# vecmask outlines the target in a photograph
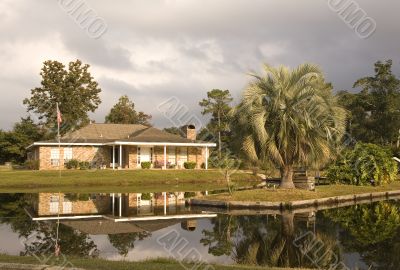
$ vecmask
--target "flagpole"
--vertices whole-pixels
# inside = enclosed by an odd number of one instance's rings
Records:
[[[61,151],[60,128],[60,116],[61,114],[59,108],[59,103],[57,102],[56,104],[57,114],[56,118],[57,122],[57,131],[58,147],[59,165],[58,163],[59,173],[59,180],[61,180]],[[59,190],[58,199],[58,208],[56,233],[55,246],[55,256],[58,257],[60,253],[60,247],[58,242],[59,234],[59,230],[60,220],[59,218],[60,214],[61,198],[61,194]]]
[[[60,112],[59,108],[59,104],[57,101],[56,105],[57,113],[57,133],[58,143],[59,159],[59,165],[58,163],[59,171],[59,177],[61,177],[61,167],[60,163],[61,159],[61,151],[60,153],[61,148],[60,133],[60,125],[59,116]]]

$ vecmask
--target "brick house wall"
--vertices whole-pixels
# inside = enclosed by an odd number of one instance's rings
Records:
[[[51,211],[51,199],[55,198],[60,201],[58,203],[58,208],[61,214],[71,214],[75,215],[94,214],[104,214],[109,212],[110,202],[111,204],[111,198],[109,195],[101,194],[97,194],[94,199],[92,199],[85,201],[71,201],[71,212],[64,213],[64,207],[63,202],[68,201],[65,197],[65,194],[61,194],[61,196],[57,193],[39,193],[37,202],[37,206],[35,208],[37,216],[50,216],[58,213]]]
[[[138,168],[137,161],[137,146],[127,146],[126,152],[127,156],[127,167],[130,169],[134,169]]]
[[[72,158],[81,161],[86,161],[92,163],[99,164],[97,165],[103,164],[107,166],[111,163],[110,152],[112,148],[106,147],[84,146],[72,146]],[[35,155],[39,162],[39,170],[56,170],[60,167],[55,165],[54,167],[51,163],[51,149],[58,149],[58,146],[39,146],[38,149],[38,155]],[[59,150],[60,166],[64,170],[64,148],[63,146]]]
[[[72,146],[72,158],[81,161],[86,161],[98,165],[96,166],[105,165],[109,168],[112,161],[112,146],[103,146],[99,147],[95,146]],[[34,160],[39,160],[39,170],[58,170],[59,166],[51,164],[51,149],[58,149],[58,146],[38,146],[31,150],[31,154],[29,155],[29,159]],[[205,148],[197,147],[175,147],[175,159],[177,164],[181,158],[181,154],[187,156],[187,160],[193,162],[197,162],[197,168],[201,168],[201,166],[205,161]],[[136,169],[141,167],[137,165],[137,146],[123,146],[123,168],[128,169]],[[158,162],[162,165],[164,161],[164,146],[155,146],[153,149],[153,163]],[[60,167],[64,170],[64,145],[60,149]],[[167,161],[170,153],[167,145]]]

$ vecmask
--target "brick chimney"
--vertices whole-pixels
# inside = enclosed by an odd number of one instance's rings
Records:
[[[184,125],[182,129],[184,133],[185,134],[187,139],[194,141],[196,140],[196,129],[194,125],[186,125],[185,127]]]

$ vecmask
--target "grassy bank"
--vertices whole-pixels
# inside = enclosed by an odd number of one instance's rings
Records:
[[[227,201],[250,201],[254,202],[258,201],[275,202],[287,202],[300,200],[317,199],[336,196],[357,194],[387,191],[396,190],[400,190],[400,181],[396,181],[388,185],[379,187],[367,186],[337,185],[317,186],[315,191],[298,190],[270,189],[260,189],[234,192],[232,196],[227,193],[207,196],[203,199]]]
[[[47,191],[82,192],[86,191],[99,192],[119,191],[130,192],[184,191],[209,190],[223,188],[227,185],[222,172],[215,170],[136,170],[126,171],[99,170],[91,171],[67,170],[61,172],[61,179],[58,171],[4,171],[0,172],[0,192],[35,192],[39,191],[43,192]],[[232,181],[240,185],[250,185],[258,183],[259,177],[243,172],[237,172],[231,176]]]
[[[90,259],[68,258],[68,261],[72,263],[74,267],[89,269],[107,270],[111,269],[120,270],[125,270],[132,269],[139,270],[143,269],[150,270],[168,270],[191,269],[195,265],[184,264],[185,268],[178,262],[173,260],[167,259],[161,259],[139,262],[133,262],[111,261],[104,260],[98,259]],[[297,268],[274,268],[266,267],[244,266],[231,266],[213,265],[213,269],[220,270],[242,270],[247,269],[274,270],[302,270]],[[0,262],[29,264],[40,264],[35,258],[31,257],[22,257],[16,256],[0,255]],[[204,266],[197,269],[210,269],[203,265]]]

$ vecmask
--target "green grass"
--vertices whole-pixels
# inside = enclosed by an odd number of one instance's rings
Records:
[[[3,165],[0,165],[0,171],[10,171],[13,169],[11,167]]]
[[[339,185],[316,186],[316,191],[299,190],[299,189],[292,190],[276,189],[277,190],[269,189],[260,189],[234,192],[231,197],[228,193],[206,196],[205,199],[227,201],[249,201],[286,202],[301,200],[315,199],[345,195],[387,191],[396,190],[400,190],[400,181],[396,181],[388,185],[379,187],[367,186]]]
[[[226,182],[222,173],[217,170],[132,170],[119,171],[105,170],[84,171],[78,170],[66,170],[61,172],[61,179],[58,171],[0,171],[0,192],[49,192],[53,191],[74,192],[108,192],[112,191],[137,192],[182,191],[213,190],[226,187]],[[231,176],[231,179],[240,186],[257,184],[260,180],[259,177],[243,172],[237,172]]]
[[[87,269],[110,270],[108,269],[123,270],[133,269],[138,270],[144,269],[149,270],[174,270],[185,269],[180,263],[174,260],[168,259],[160,259],[138,262],[109,261],[100,259],[93,259],[71,258],[67,257],[68,261],[72,263],[76,267]],[[232,265],[234,266],[213,265],[213,268],[217,270],[240,270],[249,269],[272,270],[295,270],[293,269],[301,270],[298,268],[276,268],[266,267],[244,266]],[[29,264],[40,264],[34,257],[22,257],[16,256],[0,255],[0,262],[16,263]],[[188,269],[192,269],[193,265],[184,263],[184,266]],[[201,266],[197,269],[213,269],[211,268],[207,268],[204,264],[202,268]]]

